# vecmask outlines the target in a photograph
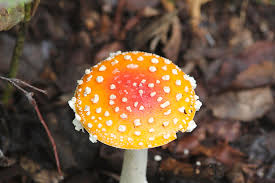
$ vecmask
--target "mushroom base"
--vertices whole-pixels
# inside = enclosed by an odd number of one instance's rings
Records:
[[[147,159],[148,153],[148,149],[143,149],[141,150],[125,150],[122,171],[120,179],[120,183],[145,183],[147,182],[146,177]]]

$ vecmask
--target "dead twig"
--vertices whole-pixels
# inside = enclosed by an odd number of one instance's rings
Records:
[[[49,129],[46,123],[43,118],[36,101],[33,97],[34,93],[33,92],[29,92],[22,88],[20,85],[23,85],[40,92],[47,95],[47,92],[43,90],[33,86],[25,82],[18,79],[12,78],[8,78],[1,76],[0,75],[0,79],[7,81],[22,92],[24,93],[28,100],[33,106],[39,119],[45,130],[51,143],[53,150],[55,158],[57,169],[60,176],[63,177],[59,159],[54,138],[53,138]]]

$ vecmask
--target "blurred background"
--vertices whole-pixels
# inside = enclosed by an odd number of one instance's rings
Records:
[[[54,155],[47,135],[32,106],[21,92],[15,89],[6,104],[0,101],[0,183],[55,183],[59,182],[78,183],[118,183],[124,151],[99,143],[93,144],[88,140],[88,134],[75,131],[72,122],[74,115],[66,102],[72,97],[77,81],[83,74],[85,69],[92,66],[107,57],[110,52],[133,50],[152,52],[168,58],[197,80],[198,85],[196,91],[204,105],[195,117],[198,127],[190,134],[178,134],[178,139],[164,146],[149,150],[148,175],[148,183],[261,183],[275,183],[275,106],[274,102],[275,90],[275,2],[271,0],[139,0],[41,0],[27,27],[22,55],[19,59],[19,65],[16,77],[47,91],[48,97],[36,91],[34,97],[48,126],[56,142],[64,177],[61,181],[56,168]],[[0,32],[0,76],[8,76],[13,51],[20,28],[20,23],[7,31]],[[0,79],[0,96],[1,100],[7,87],[7,82]],[[5,11],[0,8],[0,19]]]

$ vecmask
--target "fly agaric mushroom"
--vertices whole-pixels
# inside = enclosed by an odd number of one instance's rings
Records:
[[[79,82],[73,98],[69,102],[70,107],[75,111],[75,118],[73,121],[76,130],[86,130],[90,135],[90,141],[95,142],[98,140],[103,143],[118,148],[126,149],[120,183],[139,183],[147,181],[146,180],[147,149],[164,145],[175,139],[177,131],[186,132],[190,132],[197,126],[193,120],[195,113],[202,105],[195,93],[196,81],[191,77],[184,73],[175,65],[169,60],[154,54],[136,51],[111,53],[109,58],[99,63],[90,69],[85,70],[85,74]]]

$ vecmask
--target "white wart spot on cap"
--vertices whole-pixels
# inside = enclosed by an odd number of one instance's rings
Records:
[[[138,136],[142,135],[141,134],[141,132],[139,131],[135,131],[134,134]]]
[[[191,120],[188,124],[188,126],[186,130],[186,132],[192,132],[197,126],[194,120]]]
[[[157,64],[159,62],[158,59],[154,58],[152,58],[151,61],[152,63]]]
[[[168,81],[170,79],[170,75],[164,75],[163,77],[162,75],[162,80]]]
[[[132,110],[130,106],[127,106],[126,109],[127,110],[130,112],[132,112]]]
[[[124,113],[123,113],[119,116],[123,119],[126,119],[128,116]]]
[[[118,130],[118,131],[123,132],[127,131],[126,130],[126,126],[124,125],[119,125]]]
[[[93,98],[90,100],[94,103],[98,103],[99,99],[99,95],[95,94]]]
[[[105,111],[104,116],[109,117],[107,116],[111,116],[110,115],[109,111]]]
[[[169,125],[169,122],[167,121],[165,122],[163,122],[163,126],[165,126],[165,127]]]
[[[96,113],[101,113],[102,109],[101,107],[100,107],[96,109]]]
[[[136,102],[138,101],[134,102],[134,107],[137,107],[138,106],[138,102]]]
[[[202,101],[201,103],[198,99],[197,101],[196,99],[195,106],[196,111],[198,111],[202,105]]]
[[[111,121],[113,120],[107,120],[106,123],[107,126],[111,126],[113,122]]]
[[[195,89],[197,85],[196,82],[196,80],[192,77],[186,74],[185,73],[184,78],[185,80],[189,81],[193,89]]]
[[[91,93],[91,88],[90,87],[86,87],[84,91],[84,96],[86,96]]]
[[[179,86],[181,85],[181,80],[176,80],[176,85]]]
[[[150,66],[149,69],[150,72],[155,72],[157,70],[155,66]]]
[[[178,73],[177,69],[172,69],[172,73],[175,75],[179,74]]]
[[[186,92],[190,91],[188,90],[190,89],[186,86],[184,90]]]
[[[164,92],[166,93],[170,93],[170,87],[166,86],[164,87],[163,88]]]
[[[141,120],[139,119],[135,119],[134,122],[135,127],[136,126],[140,126],[141,124]]]
[[[178,101],[184,96],[180,93],[176,94],[176,100]]]
[[[123,103],[127,102],[128,99],[125,97],[123,97],[122,100],[122,102],[125,102]]]
[[[130,69],[135,69],[139,67],[137,64],[128,64],[126,67]]]
[[[149,123],[153,123],[154,122],[154,118],[152,117],[151,116],[148,120]]]
[[[102,83],[104,79],[103,76],[97,76],[96,80],[98,83]]]
[[[162,97],[158,97],[157,100],[159,102],[161,102],[163,98]]]
[[[124,58],[126,60],[132,60],[131,56],[129,55],[125,55]]]
[[[99,71],[105,71],[106,70],[106,66],[105,65],[101,65],[103,66],[100,66]]]
[[[170,136],[170,134],[164,134],[163,138],[166,139],[168,139]]]
[[[140,112],[141,111],[145,109],[144,106],[141,105],[139,108]]]
[[[113,84],[111,84],[110,87],[111,90],[115,89],[117,87]]]
[[[152,97],[156,95],[156,92],[151,92],[150,95]]]
[[[112,94],[110,96],[111,101],[112,100],[116,99],[116,95]]]
[[[161,68],[166,71],[167,70],[167,66],[166,65]]]
[[[112,62],[111,63],[112,66],[119,63],[119,61],[117,60],[115,60]]]
[[[153,88],[154,87],[154,83],[149,83],[148,86],[149,88]]]
[[[165,102],[160,105],[161,108],[165,108],[169,106],[170,104],[170,102],[168,101]]]
[[[173,62],[168,59],[164,59],[164,62],[167,64],[171,64]]]
[[[136,59],[139,61],[143,61],[145,59],[141,56],[140,56]]]
[[[83,80],[77,80],[78,85],[79,85],[83,84]]]
[[[185,111],[185,107],[181,107],[177,109],[179,110],[178,111],[182,113],[186,112]]]
[[[92,79],[93,75],[90,75],[87,79],[87,81],[90,81]]]
[[[171,109],[167,110],[169,111],[164,112],[164,115],[168,115],[171,114]]]
[[[90,74],[91,72],[91,70],[90,69],[86,69],[85,72],[85,74]]]

